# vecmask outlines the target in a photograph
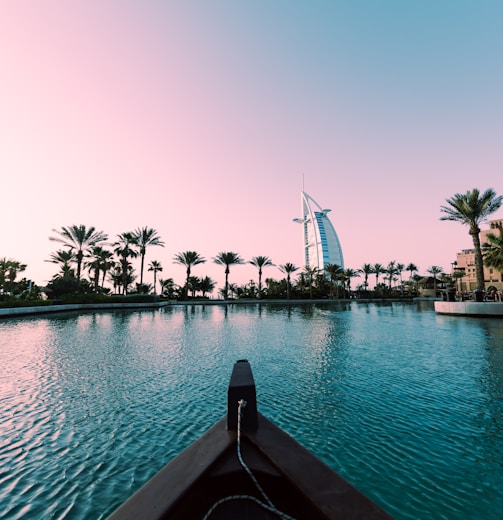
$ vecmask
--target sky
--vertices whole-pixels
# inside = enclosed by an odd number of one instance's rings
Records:
[[[423,275],[434,264],[449,272],[456,253],[473,245],[467,229],[459,224],[439,220],[446,199],[475,188],[503,193],[503,30],[503,3],[499,0],[359,0],[355,1],[241,0],[74,0],[22,1],[0,0],[0,255],[28,264],[23,275],[44,286],[59,270],[47,259],[61,246],[49,240],[53,229],[83,224],[105,232],[112,243],[120,233],[146,226],[156,229],[166,246],[147,249],[146,263],[156,259],[164,266],[161,275],[183,285],[186,268],[173,263],[174,254],[194,249],[208,260],[192,270],[194,276],[210,276],[222,288],[225,273],[212,259],[221,251],[235,251],[247,262],[255,255],[268,255],[277,266],[289,262],[303,266],[302,228],[291,220],[300,216],[302,188],[327,209],[342,244],[346,268],[360,269],[364,263],[415,263]],[[230,283],[244,284],[258,276],[253,265],[231,266]],[[268,267],[263,277],[283,278],[277,267]],[[492,218],[503,218],[501,209]]]

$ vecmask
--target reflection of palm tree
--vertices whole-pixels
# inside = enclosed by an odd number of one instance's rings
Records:
[[[291,285],[291,274],[297,271],[299,268],[292,263],[285,263],[284,265],[280,265],[279,267],[280,271],[287,275],[287,299],[290,299]]]
[[[228,278],[230,271],[230,266],[244,263],[243,259],[241,259],[238,253],[230,252],[221,252],[213,259],[216,264],[225,266],[225,285],[223,293],[225,299],[227,299],[228,293]]]
[[[185,251],[187,252],[177,253],[174,257],[174,263],[180,264],[186,266],[186,279],[184,291],[185,293],[186,298],[188,293],[189,287],[189,279],[191,275],[191,267],[206,262],[206,259],[198,253],[194,251]]]
[[[162,272],[163,269],[161,263],[155,260],[154,260],[149,264],[148,269],[148,271],[153,272],[154,276],[154,294],[158,294],[156,292],[156,290],[157,272]]]
[[[141,259],[140,274],[140,285],[144,285],[143,284],[144,259],[146,254],[146,248],[149,246],[159,246],[164,247],[164,242],[162,242],[160,237],[155,229],[144,227],[135,230],[132,234],[134,240],[134,244],[139,248],[139,254]]]
[[[488,189],[481,195],[478,189],[474,189],[463,194],[456,194],[451,198],[446,200],[449,206],[442,206],[441,211],[445,214],[439,219],[454,221],[469,226],[469,233],[472,237],[475,253],[475,264],[477,284],[477,289],[482,291],[485,289],[482,252],[480,241],[480,231],[479,224],[491,214],[501,207],[503,200],[503,196],[497,196],[493,189]]]
[[[258,298],[262,297],[262,271],[264,267],[275,266],[271,260],[268,256],[256,256],[248,263],[258,268]]]
[[[84,253],[92,247],[107,240],[108,236],[100,231],[96,231],[95,227],[86,228],[86,225],[74,225],[66,227],[62,227],[61,230],[52,230],[60,236],[53,237],[49,237],[50,241],[55,241],[63,244],[75,252],[75,258],[77,265],[77,278],[80,282],[82,263],[83,263]]]

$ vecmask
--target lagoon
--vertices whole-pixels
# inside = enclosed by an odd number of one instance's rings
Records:
[[[435,315],[432,303],[350,303],[338,304],[279,304],[171,306],[156,310],[74,313],[0,320],[0,518],[103,519],[185,447],[225,414],[227,385],[234,361],[248,358],[254,372],[259,410],[298,440],[397,519],[499,519],[503,505],[503,320]]]

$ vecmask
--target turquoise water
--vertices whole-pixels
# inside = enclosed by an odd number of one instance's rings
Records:
[[[173,457],[225,414],[227,385],[234,361],[246,357],[251,363],[257,387],[259,409],[397,519],[500,519],[503,505],[503,320],[437,316],[428,304],[351,304],[343,305],[173,307],[154,311],[74,314],[0,321],[0,517],[8,519],[103,519]]]

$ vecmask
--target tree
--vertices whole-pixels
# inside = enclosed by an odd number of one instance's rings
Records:
[[[138,251],[141,259],[140,272],[140,285],[143,285],[143,281],[144,261],[147,247],[152,246],[157,246],[164,247],[164,242],[162,242],[160,237],[155,229],[144,227],[142,228],[137,228],[132,234],[133,239],[133,243],[139,248]]]
[[[481,195],[478,189],[474,189],[463,194],[456,194],[451,198],[446,200],[449,206],[441,206],[441,211],[445,214],[439,218],[443,220],[455,221],[469,227],[469,233],[472,237],[475,254],[475,264],[477,285],[477,289],[483,291],[485,289],[482,251],[480,241],[480,229],[479,224],[489,216],[500,208],[503,202],[503,196],[497,196],[493,189],[488,189]]]
[[[304,277],[306,285],[309,289],[310,299],[314,298],[313,297],[313,285],[317,275],[319,274],[319,269],[315,267],[305,266],[303,271],[302,273]]]
[[[23,271],[26,269],[27,265],[13,259],[9,259],[5,258],[0,259],[0,288],[3,290],[12,291],[14,288],[16,278],[18,273]]]
[[[225,266],[225,285],[223,293],[225,299],[227,299],[229,286],[228,282],[228,278],[230,271],[230,266],[232,265],[243,264],[244,262],[242,258],[240,258],[239,254],[234,252],[219,252],[213,260],[217,265],[221,265]]]
[[[50,255],[50,259],[45,261],[61,265],[61,273],[63,277],[75,276],[74,270],[71,268],[70,263],[74,261],[75,259],[72,249],[67,250],[58,250]]]
[[[280,265],[279,267],[280,271],[287,275],[287,299],[290,299],[291,289],[291,275],[299,269],[300,268],[296,266],[292,263],[285,263],[284,265]]]
[[[89,249],[108,239],[107,235],[101,231],[96,231],[96,228],[92,226],[88,228],[84,225],[71,225],[73,226],[63,227],[59,230],[53,229],[52,231],[60,236],[55,236],[49,237],[50,240],[61,243],[74,252],[77,265],[77,280],[80,281],[81,275],[81,271],[84,255]]]
[[[413,289],[413,275],[418,272],[418,268],[415,264],[411,263],[409,263],[404,269],[410,273],[409,278],[409,286],[411,292]]]
[[[368,290],[368,277],[369,275],[374,273],[374,270],[372,265],[367,263],[362,266],[360,272],[364,274],[364,284],[365,290]]]
[[[405,268],[404,264],[400,263],[397,263],[396,266],[397,274],[399,275],[400,279],[400,291],[402,294],[403,290],[403,285],[402,272],[403,272]]]
[[[336,264],[326,264],[324,270],[328,273],[330,280],[330,297],[333,297],[335,292],[336,282],[341,280],[344,273],[344,271],[342,267]]]
[[[104,279],[106,271],[110,268],[113,255],[111,251],[105,249],[101,246],[95,246],[91,248],[88,258],[89,259],[85,264],[89,271],[94,271],[93,283],[95,291],[98,291],[100,277],[100,273],[104,273],[103,279]]]
[[[206,293],[211,293],[214,289],[216,284],[210,277],[206,276],[200,280],[200,282],[199,286],[202,293],[202,295],[203,299],[206,295]]]
[[[486,237],[488,242],[483,244],[483,258],[484,264],[488,267],[496,269],[498,271],[503,273],[503,227],[498,225],[499,235],[492,233],[488,233]]]
[[[177,253],[174,257],[174,263],[180,264],[186,266],[186,280],[184,288],[185,298],[187,297],[189,288],[189,279],[191,275],[191,267],[206,262],[206,259],[198,253],[194,251],[185,251],[187,252]]]
[[[167,297],[169,298],[173,298],[177,288],[176,284],[174,282],[173,278],[169,278],[165,279],[160,279],[159,281],[161,289],[162,295]]]
[[[415,264],[411,263],[409,263],[404,269],[410,273],[409,281],[411,281],[413,276],[413,274],[418,272],[418,268]]]
[[[123,293],[127,294],[128,287],[134,279],[132,266],[129,261],[129,258],[136,258],[139,254],[132,248],[135,244],[135,238],[131,232],[126,232],[118,235],[118,239],[114,244],[114,252],[119,258],[120,273],[121,279],[121,284],[123,289]]]
[[[384,272],[388,274],[389,284],[389,288],[391,291],[392,286],[392,282],[396,279],[396,275],[398,274],[397,264],[396,261],[390,261],[387,266]]]
[[[351,279],[354,277],[358,277],[361,272],[360,270],[350,269],[352,268],[348,268],[343,271],[343,275],[345,282],[346,280],[348,293],[350,296],[351,292]]]
[[[272,260],[267,256],[255,256],[248,263],[258,268],[258,298],[262,298],[262,274],[263,268],[270,266],[274,266]]]
[[[433,276],[434,282],[434,291],[436,297],[437,283],[437,275],[439,275],[443,273],[443,269],[440,267],[435,265],[426,270],[428,271],[427,272]]]
[[[163,271],[163,268],[160,262],[154,260],[149,264],[148,268],[148,271],[153,272],[154,276],[154,294],[157,294],[156,289],[157,273]]]
[[[379,275],[385,273],[386,271],[384,267],[381,264],[377,263],[373,265],[373,272],[375,275],[376,279],[375,283],[375,287],[377,290],[379,278]]]

